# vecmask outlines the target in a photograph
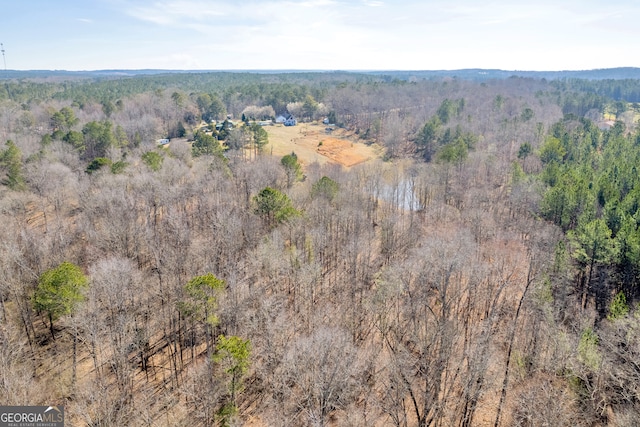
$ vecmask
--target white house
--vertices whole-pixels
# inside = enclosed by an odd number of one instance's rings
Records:
[[[284,123],[285,126],[295,126],[297,125],[297,121],[294,116],[290,115],[286,118],[286,119]]]
[[[286,117],[282,115],[278,115],[280,116],[276,117],[275,122],[278,124],[284,124],[286,120]]]

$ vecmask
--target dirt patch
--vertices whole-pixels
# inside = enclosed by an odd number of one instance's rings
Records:
[[[341,164],[348,167],[361,163],[370,159],[362,150],[358,150],[359,147],[355,147],[355,143],[331,137],[322,141],[322,144],[318,146],[318,153],[337,163]]]
[[[280,125],[266,127],[269,137],[269,143],[265,150],[276,156],[282,156],[295,152],[301,162],[305,164],[316,162],[321,164],[328,163],[334,163],[349,167],[380,157],[381,150],[376,145],[369,145],[360,141],[344,129],[336,129],[330,133],[326,131],[327,126],[316,123],[303,123],[296,126],[287,127]]]

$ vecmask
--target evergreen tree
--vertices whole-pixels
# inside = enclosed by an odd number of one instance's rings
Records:
[[[79,267],[69,262],[64,262],[57,267],[46,271],[39,278],[38,285],[33,295],[33,303],[34,309],[38,312],[43,312],[47,314],[50,324],[50,332],[55,340],[53,324],[59,317],[70,314],[74,311],[78,304],[84,300],[83,291],[88,285],[88,280]]]
[[[6,171],[6,176],[1,182],[13,190],[20,190],[25,187],[25,183],[22,170],[22,154],[20,150],[13,141],[9,140],[6,143],[7,148],[0,153],[0,164]]]
[[[143,154],[141,158],[144,163],[152,170],[155,172],[159,171],[162,166],[163,160],[164,162],[164,157],[160,154],[154,151],[148,151]]]
[[[109,148],[117,145],[117,141],[113,131],[113,124],[109,121],[104,121],[100,122],[92,121],[85,125],[82,130],[84,142],[82,152],[84,158],[89,159],[100,157],[105,157]]]
[[[324,176],[316,182],[312,187],[311,193],[312,197],[323,197],[330,201],[333,201],[337,195],[339,190],[339,184],[327,176]]]
[[[220,144],[216,138],[204,132],[198,131],[195,136],[193,145],[192,146],[192,154],[194,157],[205,156],[203,155],[222,157],[223,150]]]
[[[231,420],[236,414],[238,410],[236,401],[238,393],[242,391],[243,387],[242,380],[248,369],[250,364],[251,345],[249,340],[244,340],[237,336],[228,336],[220,335],[217,342],[216,351],[212,357],[212,361],[219,366],[224,374],[222,380],[227,383],[228,394],[218,412],[218,417],[221,425],[226,426],[231,425]]]
[[[281,164],[285,170],[287,178],[287,187],[291,187],[295,181],[301,180],[303,176],[302,168],[298,160],[298,158],[294,151],[289,155],[285,155],[281,160]]]
[[[269,142],[268,138],[268,134],[266,130],[261,126],[257,124],[253,124],[250,129],[253,133],[253,140],[257,150],[261,152],[268,143]]]
[[[438,147],[438,142],[442,132],[441,128],[442,124],[440,120],[437,116],[434,116],[425,124],[417,136],[415,142],[425,161],[431,161]]]
[[[262,217],[265,222],[270,226],[274,226],[287,220],[295,216],[299,215],[299,211],[294,208],[291,199],[285,194],[277,190],[270,187],[266,187],[257,195],[253,199],[255,206],[254,212],[258,215]]]

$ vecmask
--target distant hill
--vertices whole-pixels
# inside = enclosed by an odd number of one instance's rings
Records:
[[[628,67],[620,67],[622,68],[600,69],[591,70],[565,71],[514,71],[494,69],[476,69],[407,71],[371,71],[366,73],[377,75],[383,75],[403,80],[407,80],[412,78],[423,79],[453,77],[468,80],[487,80],[504,79],[516,76],[529,78],[553,80],[571,79],[604,80],[640,79],[640,68]]]
[[[189,73],[195,73],[208,72],[200,70],[196,71],[182,70],[141,69],[143,70],[94,70],[78,71],[56,70],[6,70],[0,73],[0,79],[36,79],[57,80],[80,79],[113,78],[130,77],[148,75],[168,74]]]
[[[485,69],[429,70],[415,70],[411,71],[395,70],[367,70],[339,71],[346,74],[361,74],[379,76],[388,79],[408,80],[418,79],[456,78],[479,81],[486,80],[506,79],[514,76],[538,79],[556,80],[569,79],[604,80],[640,79],[640,68],[630,67],[621,67],[617,68],[570,71],[540,71]],[[169,70],[157,69],[123,70],[112,69],[114,70],[73,71],[59,70],[6,70],[0,73],[0,79],[34,79],[57,80],[82,79],[109,79],[147,75],[172,74],[191,74],[220,72],[231,73],[274,74],[299,73],[334,73],[338,71],[308,70]]]

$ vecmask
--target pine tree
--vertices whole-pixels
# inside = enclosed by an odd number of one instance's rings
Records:
[[[2,183],[13,190],[20,190],[24,188],[25,184],[22,172],[22,153],[12,140],[8,140],[6,143],[7,148],[0,153],[0,164],[6,171],[6,176]]]

